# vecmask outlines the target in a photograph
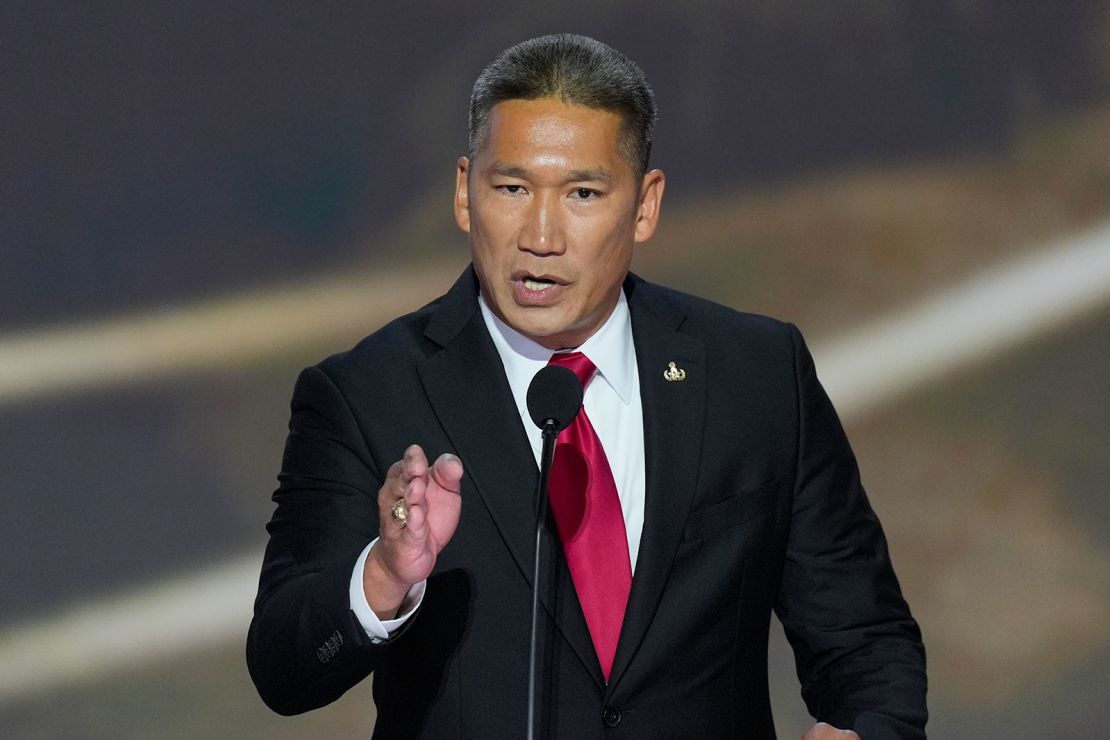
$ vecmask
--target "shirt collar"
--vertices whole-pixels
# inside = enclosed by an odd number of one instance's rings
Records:
[[[635,368],[635,351],[631,328],[630,313],[625,295],[621,290],[616,307],[600,328],[575,350],[584,353],[598,369],[598,373],[626,405],[631,401]],[[480,293],[479,306],[488,331],[502,360],[510,385],[516,393],[518,388],[526,389],[535,373],[548,362],[554,352],[533,341],[505,323],[490,310]]]

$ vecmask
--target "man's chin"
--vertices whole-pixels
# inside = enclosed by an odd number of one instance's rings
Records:
[[[516,331],[535,342],[549,349],[564,349],[576,346],[581,342],[575,343],[574,337],[575,332],[565,325],[560,323],[528,320],[532,317],[511,317],[512,320],[506,322]]]
[[[549,349],[561,349],[565,347],[564,332],[552,329],[542,329],[538,330],[525,327],[517,329],[521,334],[535,342]]]

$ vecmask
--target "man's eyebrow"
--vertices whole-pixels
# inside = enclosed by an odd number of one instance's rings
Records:
[[[493,174],[508,177],[526,179],[530,173],[529,171],[521,166],[498,162],[495,162],[490,169]]]
[[[607,183],[611,182],[612,177],[606,169],[600,167],[598,168],[579,170],[571,170],[568,174],[568,181],[575,182],[585,181],[602,182]]]
[[[598,182],[609,183],[613,179],[609,171],[602,167],[567,171],[566,182]],[[490,170],[492,174],[507,177],[526,179],[530,178],[531,172],[527,169],[518,165],[496,162],[491,165]]]

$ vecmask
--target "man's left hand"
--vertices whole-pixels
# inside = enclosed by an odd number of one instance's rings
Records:
[[[820,722],[806,731],[801,740],[860,740],[859,736],[854,732],[849,730],[839,730],[824,722]]]

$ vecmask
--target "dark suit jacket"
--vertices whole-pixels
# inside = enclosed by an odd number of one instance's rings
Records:
[[[605,685],[557,539],[549,535],[541,581],[543,693],[538,704],[546,734],[566,738],[774,738],[767,683],[769,615],[775,609],[792,644],[807,706],[817,718],[856,730],[865,740],[924,737],[925,685],[923,646],[891,568],[883,534],[861,487],[853,455],[797,329],[630,278],[626,282],[643,400],[647,485],[640,555],[609,685]],[[377,738],[515,738],[525,734],[534,493],[539,471],[518,414],[502,366],[476,305],[477,280],[469,268],[445,297],[390,324],[351,349],[301,373],[294,393],[289,433],[247,652],[251,674],[264,701],[279,713],[298,713],[329,703],[373,671]],[[464,461],[461,522],[430,577],[423,605],[401,632],[380,645],[369,640],[349,608],[348,584],[356,557],[378,530],[376,495],[386,470],[415,441],[433,458],[450,450]],[[685,381],[666,381],[662,373],[672,361],[687,372]]]

